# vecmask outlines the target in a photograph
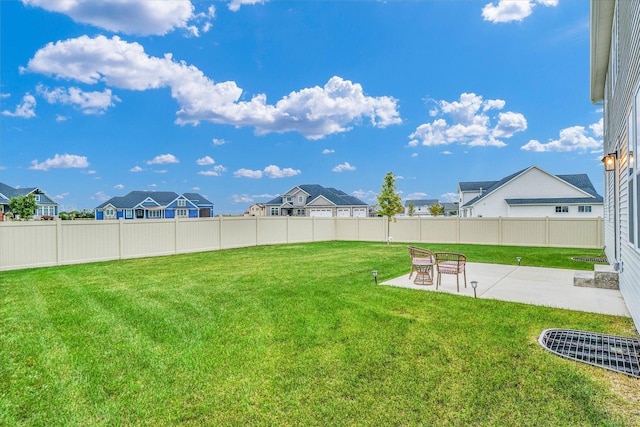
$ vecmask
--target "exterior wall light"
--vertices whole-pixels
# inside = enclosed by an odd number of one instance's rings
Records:
[[[616,153],[610,153],[602,158],[602,162],[604,163],[605,171],[610,172],[615,170],[615,165]]]

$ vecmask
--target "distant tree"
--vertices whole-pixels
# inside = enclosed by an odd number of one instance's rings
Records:
[[[9,207],[12,212],[20,217],[21,220],[27,220],[31,218],[35,213],[37,208],[37,203],[33,194],[18,196],[12,198],[9,202]]]
[[[408,205],[407,213],[410,217],[414,216],[415,212],[415,206],[413,201],[410,201]]]
[[[441,205],[437,203],[434,203],[436,204],[430,206],[429,209],[430,214],[433,216],[439,216],[444,215],[444,207]]]
[[[404,211],[401,200],[401,198],[396,189],[395,182],[395,177],[392,172],[388,172],[385,177],[382,186],[381,191],[377,198],[379,205],[381,215],[387,217],[389,224],[392,220],[395,221],[395,215]],[[389,227],[387,227],[387,243],[389,240]]]

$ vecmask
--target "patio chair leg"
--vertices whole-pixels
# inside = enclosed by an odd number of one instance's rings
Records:
[[[467,287],[466,272],[466,268],[464,271],[463,269],[464,278],[464,282],[465,288]]]
[[[459,292],[459,274],[456,274],[457,288],[457,292]]]

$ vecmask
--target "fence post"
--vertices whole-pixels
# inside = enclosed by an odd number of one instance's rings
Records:
[[[499,241],[499,245],[502,245],[503,243],[503,219],[500,215],[499,220],[499,235],[498,237]]]
[[[124,219],[121,217],[118,222],[119,240],[119,259],[123,259],[124,237]]]
[[[548,247],[549,247],[550,243],[550,220],[548,216],[546,217],[545,218],[545,246]]]

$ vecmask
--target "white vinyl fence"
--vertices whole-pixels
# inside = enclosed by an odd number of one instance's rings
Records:
[[[207,251],[262,245],[325,241],[373,241],[386,242],[388,234],[394,242],[431,243],[452,243],[587,248],[603,248],[603,224],[601,218],[578,219],[535,218],[468,218],[436,217],[424,218],[408,217],[389,223],[386,218],[254,217],[217,217],[213,218],[158,220],[63,221],[0,222],[0,271],[27,268]]]

